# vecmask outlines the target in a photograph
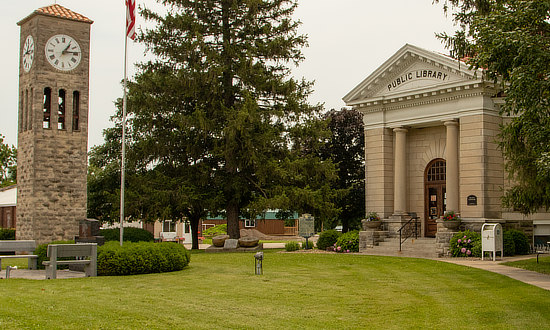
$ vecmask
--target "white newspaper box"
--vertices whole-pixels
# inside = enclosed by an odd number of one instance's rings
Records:
[[[502,227],[499,223],[495,224],[485,223],[487,224],[483,224],[481,231],[482,251],[482,261],[484,258],[485,252],[492,252],[493,261],[497,260],[496,259],[496,252],[500,250],[500,257],[503,258],[503,234]]]

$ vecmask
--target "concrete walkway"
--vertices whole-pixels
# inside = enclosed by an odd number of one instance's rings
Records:
[[[18,278],[22,279],[45,280],[46,278],[45,274],[45,270],[39,270],[17,269],[12,269],[10,272],[10,279]],[[65,270],[57,270],[57,279],[80,278],[86,277],[84,272],[80,272]],[[6,269],[5,268],[0,271],[0,279],[6,279]]]
[[[537,256],[531,255],[527,256],[511,257],[505,257],[502,259],[498,259],[494,262],[486,259],[484,260],[473,258],[440,258],[436,260],[461,265],[463,266],[481,269],[504,275],[517,280],[542,288],[546,290],[550,290],[550,275],[513,267],[502,265],[505,262],[516,261],[534,258]]]

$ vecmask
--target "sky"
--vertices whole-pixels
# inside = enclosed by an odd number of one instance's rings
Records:
[[[435,38],[435,33],[445,31],[450,33],[455,30],[450,17],[446,17],[441,4],[432,4],[432,0],[300,0],[294,17],[302,22],[300,33],[308,35],[309,47],[302,49],[306,59],[293,72],[293,76],[315,82],[314,92],[309,101],[313,104],[322,103],[327,110],[345,107],[342,98],[404,45],[408,43],[429,50],[448,54],[441,42]],[[58,0],[57,3],[94,21],[91,29],[89,135],[88,148],[103,143],[103,129],[113,126],[109,119],[115,112],[114,101],[122,95],[122,86],[124,58],[125,18],[124,0]],[[39,8],[52,5],[55,0],[36,0],[10,1],[3,0],[0,16],[0,29],[3,33],[0,55],[1,70],[0,79],[0,132],[5,138],[4,143],[17,145],[18,79],[20,61],[19,46],[20,28],[15,24]],[[128,75],[130,79],[135,72],[133,64],[144,60],[144,47],[135,43],[128,43]],[[156,9],[163,9],[155,0],[137,0],[138,5]],[[138,16],[137,27],[144,27],[146,23]]]

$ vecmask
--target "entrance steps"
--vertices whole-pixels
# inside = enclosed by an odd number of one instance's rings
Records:
[[[393,238],[386,238],[376,246],[364,249],[360,252],[367,255],[394,256],[408,257],[425,258],[433,259],[438,258],[436,251],[436,242],[435,238],[409,238],[402,244],[401,251],[399,251],[399,240],[398,236]]]

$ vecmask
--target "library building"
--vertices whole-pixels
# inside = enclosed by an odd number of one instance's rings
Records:
[[[502,207],[501,200],[504,191],[511,183],[504,168],[504,159],[497,142],[500,127],[508,119],[500,115],[499,108],[504,102],[499,86],[485,78],[482,70],[470,70],[468,65],[441,54],[407,44],[400,49],[369,76],[343,98],[345,103],[363,114],[365,132],[366,198],[366,211],[377,213],[382,220],[379,232],[390,237],[397,235],[397,231],[413,217],[418,217],[416,224],[420,238],[435,238],[436,254],[444,257],[448,252],[448,241],[454,232],[466,229],[480,231],[483,223],[500,223],[504,229],[512,228],[524,231],[534,244],[550,241],[550,213],[540,213],[527,216]],[[446,229],[441,220],[442,215],[453,210],[461,219],[460,228]],[[364,251],[380,238],[373,237],[372,230],[369,235],[361,232],[361,247]]]

